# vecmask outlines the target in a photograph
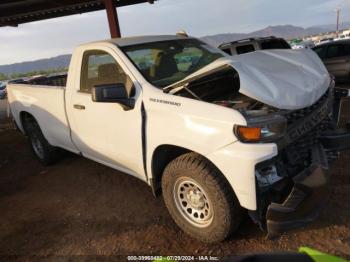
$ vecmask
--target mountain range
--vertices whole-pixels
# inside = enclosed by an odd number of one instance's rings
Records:
[[[0,68],[0,73],[7,74],[20,73],[24,73],[28,72],[52,69],[59,68],[63,68],[68,66],[70,61],[71,55],[67,54],[65,55],[61,55],[54,57],[45,59],[41,59],[37,60],[11,64],[7,65],[1,65]]]
[[[251,37],[258,37],[271,36],[282,37],[286,39],[290,39],[310,35],[333,31],[335,30],[335,25],[323,25],[304,28],[291,25],[280,25],[276,26],[269,26],[260,30],[248,33],[231,33],[211,35],[202,37],[202,40],[214,46],[217,46],[223,43]],[[6,65],[0,65],[0,73],[6,74],[21,73],[59,68],[68,66],[70,61],[71,55],[67,54],[50,58],[12,64]],[[345,22],[340,25],[341,30],[342,29],[350,28],[350,22]]]
[[[279,25],[275,26],[269,26],[263,29],[249,33],[231,33],[221,34],[206,36],[202,37],[202,40],[214,46],[218,46],[223,43],[242,39],[252,37],[259,37],[272,36],[281,37],[287,39],[291,39],[296,38],[328,32],[335,31],[337,26],[333,25],[323,25],[310,27],[306,28],[289,25]],[[345,22],[340,25],[340,29],[345,29],[350,28],[350,22]]]

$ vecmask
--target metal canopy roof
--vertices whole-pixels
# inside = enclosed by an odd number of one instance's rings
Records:
[[[105,9],[104,0],[47,0],[0,0],[0,26],[16,26],[20,24],[52,18],[83,13]],[[146,2],[153,3],[153,0],[113,0],[117,7],[142,3]]]

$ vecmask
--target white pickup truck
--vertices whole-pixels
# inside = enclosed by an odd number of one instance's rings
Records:
[[[319,58],[312,51],[275,50],[259,51],[233,57],[194,38],[181,36],[143,36],[108,40],[81,45],[73,53],[65,86],[14,84],[8,86],[8,94],[12,114],[19,129],[28,136],[33,152],[45,165],[56,162],[58,150],[65,149],[134,176],[148,183],[155,194],[162,193],[169,212],[179,226],[190,235],[205,242],[221,241],[238,227],[244,211],[248,210],[251,218],[272,236],[312,220],[326,200],[328,159],[338,151],[349,147],[350,137],[348,133],[335,133],[332,117],[333,82]]]

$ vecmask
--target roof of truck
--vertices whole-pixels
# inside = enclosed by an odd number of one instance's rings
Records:
[[[145,36],[135,36],[129,37],[115,38],[101,41],[97,41],[90,43],[86,45],[100,43],[106,43],[106,42],[115,44],[121,47],[133,45],[149,43],[154,42],[168,41],[175,40],[188,39],[192,39],[194,38],[178,35],[149,35]]]

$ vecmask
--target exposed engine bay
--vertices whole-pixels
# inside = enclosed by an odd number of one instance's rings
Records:
[[[254,111],[254,113],[259,115],[274,112],[276,111],[276,109],[249,97],[244,95],[239,92],[240,86],[240,80],[237,71],[231,67],[227,67],[224,69],[199,78],[186,84],[186,86],[173,94],[175,94],[184,97],[192,98],[198,100],[215,104],[230,108],[243,112]]]

